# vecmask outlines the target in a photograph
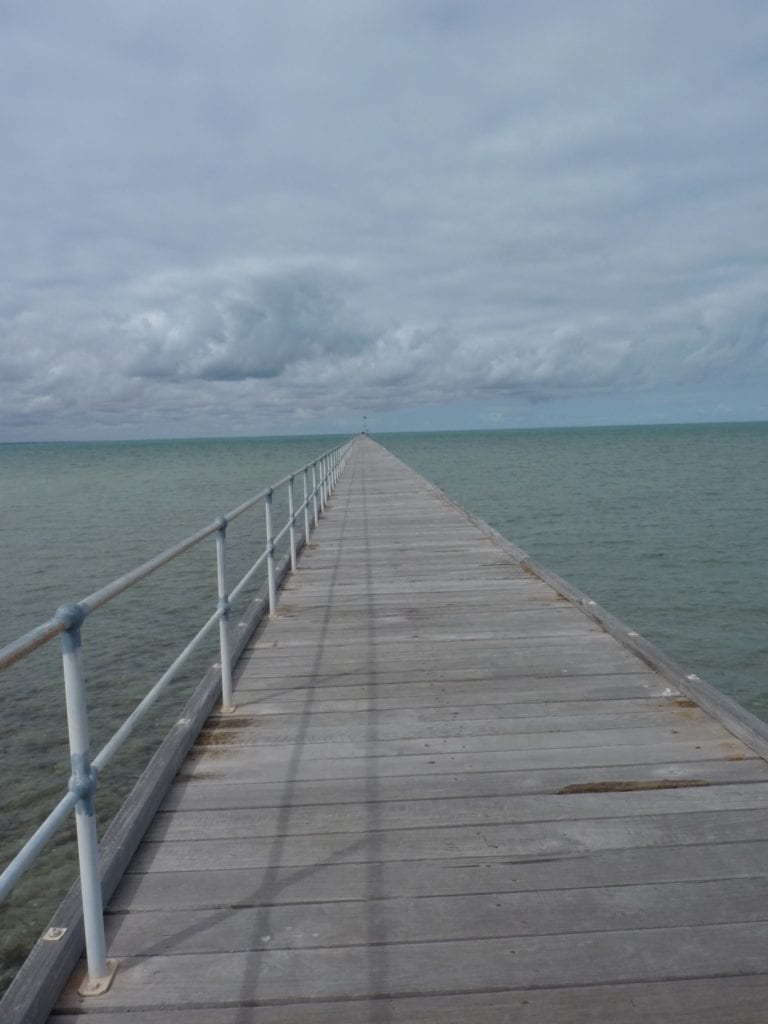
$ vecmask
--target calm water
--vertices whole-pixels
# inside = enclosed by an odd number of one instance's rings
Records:
[[[768,424],[380,435],[389,449],[541,561],[576,584],[687,666],[768,720],[768,573]],[[257,440],[209,440],[107,444],[0,445],[0,646],[50,615],[61,602],[77,599],[176,541],[332,444],[333,437]],[[167,665],[169,652],[179,650],[215,604],[215,563],[212,541],[100,611],[83,627],[95,748],[100,745]],[[4,865],[64,790],[68,762],[60,671],[55,645],[0,676],[2,776],[14,784],[0,796],[0,860]],[[1,914],[0,983],[6,982],[49,917],[74,874],[70,832],[65,832]],[[100,820],[105,825],[213,654],[209,647],[171,689],[149,725],[102,776],[99,793]],[[230,578],[252,561],[264,539],[260,510],[231,526]]]

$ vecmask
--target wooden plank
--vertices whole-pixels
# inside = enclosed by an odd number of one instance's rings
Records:
[[[247,696],[251,692],[308,688],[314,691],[323,686],[365,686],[368,696],[384,692],[384,686],[407,686],[419,693],[419,687],[445,691],[452,690],[468,691],[470,687],[462,684],[475,683],[479,693],[502,689],[512,697],[519,691],[527,692],[540,687],[546,699],[546,686],[557,680],[560,687],[568,687],[571,693],[576,692],[576,685],[599,686],[606,681],[620,678],[628,685],[647,676],[636,663],[630,663],[615,671],[588,658],[565,667],[541,666],[527,672],[520,666],[468,664],[458,667],[421,663],[394,670],[388,667],[369,666],[363,671],[354,667],[310,667],[301,671],[292,666],[289,671],[275,673],[274,667],[268,671],[251,663],[237,674],[237,692]],[[681,695],[680,691],[657,676],[648,691],[658,695]]]
[[[175,955],[195,953],[226,953],[229,949],[270,950],[365,946],[370,939],[372,927],[386,944],[438,942],[525,936],[567,935],[626,930],[629,921],[634,930],[763,921],[768,893],[768,878],[758,877],[596,887],[548,890],[541,892],[447,895],[407,898],[399,894],[379,899],[283,906],[178,910],[108,915],[107,924],[108,941],[113,955],[122,958],[172,950]]]
[[[752,758],[732,763],[720,760],[603,767],[460,773],[452,772],[418,778],[418,788],[414,789],[413,774],[394,776],[376,776],[376,801],[419,800],[556,793],[567,786],[609,786],[613,784],[659,784],[692,782],[715,785],[768,781],[768,765],[761,759]],[[370,774],[354,778],[321,780],[316,779],[264,781],[257,765],[245,764],[234,779],[223,773],[212,778],[204,762],[199,774],[182,775],[163,803],[162,810],[199,810],[244,807],[254,808],[283,806],[287,798],[286,788],[289,784],[291,807],[371,801]]]
[[[512,658],[510,650],[502,645],[494,649],[487,643],[477,642],[457,643],[443,654],[451,666],[447,671],[477,672],[483,677],[495,674],[504,674],[512,678],[519,676],[569,674],[564,666],[571,658],[578,661],[579,675],[610,674],[638,670],[638,662],[626,652],[596,643],[603,638],[595,634],[588,650],[580,640],[573,643],[552,637],[545,637],[521,641]],[[440,670],[428,645],[402,645],[392,652],[386,645],[373,644],[369,647],[348,647],[333,654],[328,648],[298,653],[278,650],[260,651],[258,660],[250,664],[238,679],[253,675],[260,679],[276,676],[283,678],[305,675],[315,678],[355,673],[364,677],[383,670],[413,674],[425,672],[439,678]]]
[[[297,677],[279,680],[242,679],[238,687],[239,706],[243,708],[253,705],[255,711],[274,700],[282,703],[311,701],[320,711],[326,703],[335,702],[341,710],[348,703],[357,702],[361,705],[385,708],[441,707],[450,704],[492,705],[531,702],[577,702],[595,699],[678,698],[682,695],[654,676],[642,673],[583,676],[530,676],[513,679],[506,676],[484,679],[449,678],[443,672],[440,679],[383,673],[376,674],[370,682],[363,682],[354,674],[319,680]]]
[[[647,744],[617,744],[610,746],[548,748],[512,751],[508,750],[432,751],[428,753],[378,756],[362,754],[358,757],[336,758],[332,749],[326,751],[326,756],[305,761],[299,757],[294,764],[278,757],[272,761],[244,759],[240,749],[226,747],[193,749],[183,769],[184,776],[202,776],[214,779],[224,777],[235,783],[252,777],[255,769],[262,781],[298,782],[304,779],[383,778],[391,776],[417,777],[453,773],[532,771],[551,769],[631,765],[661,765],[675,760],[682,763],[730,760],[738,762],[755,756],[737,739],[723,739],[707,742],[673,738],[667,742],[652,741]]]
[[[716,723],[704,721],[699,723],[687,723],[682,729],[674,721],[661,726],[613,728],[582,730],[524,732],[515,734],[514,747],[518,752],[575,747],[603,747],[660,743],[667,744],[679,736],[687,741],[703,745],[708,741],[728,743]],[[426,750],[433,754],[490,751],[511,751],[510,733],[486,734],[479,732],[449,737],[435,735],[429,738],[377,739],[373,737],[354,742],[333,742],[333,753],[336,758],[387,757],[423,754]],[[230,748],[251,749],[263,764],[285,760],[285,748],[292,743],[262,741],[253,745],[239,741],[234,731],[226,746]],[[328,742],[301,743],[301,760],[326,759],[329,755]],[[194,749],[212,750],[211,743]]]
[[[581,793],[561,795],[462,797],[385,801],[378,799],[375,777],[361,787],[361,801],[317,806],[297,805],[252,808],[245,803],[233,808],[197,810],[178,808],[157,814],[147,833],[148,841],[195,841],[230,837],[301,836],[363,832],[367,828],[390,832],[401,830],[477,825],[538,822],[576,822],[582,819],[608,818],[625,821],[636,816],[679,813],[683,817],[694,812],[768,808],[768,782],[629,792]]]
[[[211,868],[267,867],[276,863],[308,867],[319,862],[335,861],[341,863],[440,859],[449,850],[454,857],[507,857],[517,859],[586,856],[597,850],[663,846],[668,847],[768,839],[768,816],[750,809],[675,813],[627,817],[534,822],[406,829],[390,832],[376,829],[376,805],[372,805],[370,821],[364,830],[314,835],[287,835],[260,837],[144,842],[133,860],[130,871],[204,870]]]
[[[312,700],[311,713],[318,727],[341,727],[375,719],[377,723],[443,723],[453,720],[467,721],[487,719],[491,712],[495,718],[530,719],[607,714],[630,714],[677,710],[667,699],[655,700],[645,693],[629,698],[611,697],[563,700],[508,702],[503,694],[497,695],[497,700],[486,703],[484,694],[473,687],[468,693],[458,693],[466,699],[453,703],[447,695],[440,704],[432,697],[429,704],[422,703],[388,706],[375,698],[343,701]],[[236,715],[234,721],[288,724],[298,716],[308,714],[301,701],[260,701],[258,708],[252,707],[251,717]],[[410,694],[400,699],[410,701]]]
[[[319,861],[306,868],[276,862],[265,867],[225,868],[217,864],[204,870],[176,868],[161,872],[130,872],[108,904],[113,912],[259,906],[301,903],[341,903],[389,893],[402,897],[528,892],[685,881],[716,880],[741,877],[764,878],[768,839],[755,841],[696,844],[593,851],[590,856],[525,858],[483,856],[479,858],[448,857],[449,850],[431,860],[336,863]],[[370,891],[375,871],[376,893]]]
[[[374,712],[355,715],[356,723],[333,725],[322,718],[308,725],[303,716],[259,716],[254,720],[229,720],[206,730],[198,736],[198,745],[258,746],[263,747],[300,741],[302,746],[329,743],[338,746],[339,754],[361,742],[394,740],[398,741],[464,738],[507,737],[507,745],[513,748],[520,734],[549,735],[575,732],[587,734],[605,730],[610,732],[673,728],[689,722],[714,735],[711,719],[698,709],[689,712],[689,718],[678,721],[664,710],[652,709],[620,713],[583,714],[579,716],[557,715],[534,717],[501,716],[492,718],[449,716],[442,720],[438,718],[426,722],[400,717],[392,721]],[[562,741],[570,745],[567,738]]]

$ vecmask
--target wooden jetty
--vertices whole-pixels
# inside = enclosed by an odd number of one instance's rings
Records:
[[[681,671],[558,579],[544,580],[517,551],[368,438],[361,438],[310,547],[282,590],[277,617],[263,624],[237,667],[236,714],[209,719],[107,909],[108,954],[121,962],[111,989],[99,998],[81,999],[72,980],[50,1019],[59,1024],[403,1024],[647,1022],[763,1022],[768,1015],[768,779],[766,732],[749,715]]]

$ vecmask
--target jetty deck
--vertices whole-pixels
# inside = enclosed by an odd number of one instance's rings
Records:
[[[99,998],[81,999],[70,982],[50,1020],[60,1024],[322,1024],[650,1022],[763,1022],[768,999],[768,766],[745,729],[724,724],[572,601],[527,568],[509,547],[370,439],[359,440],[318,530],[281,593],[277,617],[263,624],[238,665],[235,714],[210,718],[107,909],[108,954],[121,962],[111,989]]]

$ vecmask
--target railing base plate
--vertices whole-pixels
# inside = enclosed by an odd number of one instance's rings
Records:
[[[97,996],[105,993],[109,990],[118,968],[118,959],[109,959],[106,961],[107,973],[102,977],[94,980],[90,979],[87,972],[84,979],[78,988],[78,995],[85,997]]]

